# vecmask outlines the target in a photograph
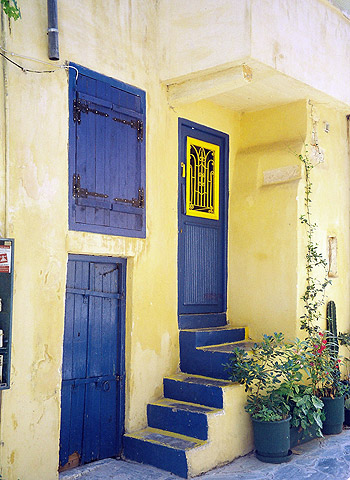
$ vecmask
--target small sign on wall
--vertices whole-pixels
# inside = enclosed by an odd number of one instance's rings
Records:
[[[11,356],[12,334],[12,308],[13,286],[13,276],[14,270],[13,266],[14,258],[14,239],[2,239],[0,241],[0,391],[6,389],[10,389]]]
[[[7,273],[11,273],[11,245],[7,245],[3,244],[5,245],[0,245],[0,272]]]

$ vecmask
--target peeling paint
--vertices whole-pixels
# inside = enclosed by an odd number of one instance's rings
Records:
[[[14,414],[12,414],[11,417],[13,428],[15,430],[17,429],[18,425],[17,418],[16,420],[16,415]]]
[[[318,123],[320,122],[320,118],[316,108],[309,99],[310,111],[310,116],[312,124],[311,141],[311,152],[309,152],[312,160],[315,165],[319,163],[323,163],[325,161],[324,154],[324,150],[320,147],[319,143],[318,132]]]

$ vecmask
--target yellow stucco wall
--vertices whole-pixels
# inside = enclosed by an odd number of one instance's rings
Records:
[[[325,302],[332,300],[336,302],[338,331],[350,331],[349,308],[349,157],[347,127],[347,120],[344,112],[338,112],[310,100],[307,105],[308,129],[305,148],[313,159],[315,166],[312,171],[312,219],[318,226],[315,233],[315,240],[319,245],[319,250],[328,261],[329,257],[328,246],[328,237],[337,237],[337,260],[338,274],[332,279],[332,285],[328,286],[326,292]],[[305,292],[305,271],[303,267],[305,263],[305,229],[299,225],[299,244],[298,269],[299,273],[298,290],[298,298]],[[304,212],[304,182],[300,182],[298,193],[298,216]],[[320,164],[318,158],[313,157],[315,138],[318,143],[323,159]],[[325,315],[320,324],[321,328],[326,328]],[[298,306],[298,316],[302,314],[302,302]],[[315,272],[321,279],[322,271]]]
[[[338,246],[337,255],[338,273],[326,291],[326,302],[333,299],[337,306],[339,331],[349,330],[349,303],[348,299],[349,283],[349,164],[347,140],[347,124],[344,112],[339,112],[311,102],[302,101],[289,105],[250,113],[242,115],[240,145],[234,166],[233,182],[230,195],[228,318],[233,325],[248,325],[252,339],[259,339],[262,334],[283,331],[288,339],[301,335],[299,319],[303,312],[303,303],[300,299],[305,290],[305,275],[306,233],[298,218],[304,213],[304,172],[296,155],[308,149],[310,155],[314,154],[312,144],[317,140],[325,160],[312,170],[312,208],[313,220],[318,226],[315,233],[315,240],[324,256],[328,260],[328,236],[336,236]],[[325,315],[320,326],[326,328]],[[329,131],[324,131],[327,123]],[[322,273],[316,270],[316,276]]]
[[[133,431],[146,425],[146,403],[162,395],[162,377],[177,370],[179,358],[177,319],[177,232],[178,118],[183,117],[222,131],[230,135],[230,189],[229,214],[228,317],[232,324],[249,326],[252,337],[282,329],[289,337],[298,332],[299,298],[304,287],[303,266],[303,234],[298,219],[302,206],[302,180],[290,177],[285,167],[296,167],[298,162],[292,151],[300,152],[312,132],[311,106],[305,101],[262,111],[240,114],[207,101],[182,106],[169,104],[166,89],[159,81],[157,2],[138,0],[107,1],[101,6],[93,0],[60,0],[59,5],[61,59],[74,62],[145,90],[147,94],[146,167],[147,239],[135,239],[68,231],[68,85],[65,69],[49,74],[26,74],[7,63],[8,91],[1,82],[1,92],[8,101],[8,130],[1,110],[0,115],[2,144],[0,164],[0,234],[16,238],[12,365],[12,388],[2,393],[0,432],[0,471],[5,480],[53,480],[57,478],[59,438],[61,369],[67,253],[124,257],[128,258],[126,332],[126,430]],[[316,106],[321,117],[330,123],[330,133],[322,133],[320,120],[319,139],[327,160],[315,174],[315,218],[319,222],[323,249],[328,235],[337,235],[339,275],[333,282],[331,293],[337,304],[340,329],[349,328],[349,308],[347,298],[349,289],[348,192],[348,160],[344,114]],[[22,20],[12,24],[10,33],[7,24],[5,39],[8,51],[47,60],[46,9],[40,2],[21,0]],[[281,183],[264,185],[264,173],[274,170]],[[15,57],[22,64],[39,70],[48,67]],[[9,181],[8,202],[4,197],[6,177]],[[5,175],[5,162],[8,161],[9,175]]]
[[[144,89],[147,93],[147,239],[135,239],[68,231],[67,205],[68,191],[68,94],[67,75],[64,70],[49,74],[25,74],[12,65],[7,65],[8,72],[10,180],[9,202],[6,207],[8,226],[2,225],[2,234],[16,238],[12,365],[12,388],[2,394],[0,434],[0,459],[3,477],[7,480],[50,480],[57,477],[60,411],[60,376],[64,319],[64,303],[67,259],[68,253],[127,257],[126,380],[126,430],[131,431],[146,425],[146,403],[162,394],[162,377],[176,370],[178,362],[177,297],[177,123],[179,115],[231,134],[231,162],[238,145],[238,114],[205,102],[178,109],[168,105],[165,90],[156,78],[154,42],[155,19],[153,2],[113,2],[101,9],[92,1],[80,3],[80,20],[75,21],[80,2],[60,2],[59,16],[61,25],[61,57]],[[22,20],[12,25],[12,34],[7,33],[7,48],[11,51],[46,60],[46,8],[24,0],[21,4]],[[47,67],[19,60],[28,66],[39,69]],[[89,49],[83,48],[87,32],[89,36]],[[28,37],[28,30],[34,33]]]
[[[75,62],[143,89],[147,91],[147,133],[147,162],[147,240],[68,232],[67,206],[68,190],[68,94],[67,73],[63,70],[48,75],[25,74],[12,65],[8,66],[10,117],[9,135],[10,143],[10,190],[8,210],[8,228],[5,234],[16,238],[12,366],[12,388],[2,394],[0,459],[3,477],[7,480],[49,480],[57,478],[60,411],[60,381],[67,254],[75,253],[128,257],[126,360],[127,380],[126,429],[135,429],[145,423],[145,407],[148,400],[161,394],[162,376],[176,369],[178,362],[178,346],[176,304],[177,161],[167,154],[166,118],[167,106],[164,93],[156,79],[154,39],[156,17],[153,2],[109,2],[101,8],[93,0],[86,2],[59,1],[61,59]],[[12,25],[12,33],[7,35],[7,48],[11,51],[47,60],[46,9],[41,3],[22,0],[22,20]],[[48,67],[20,59],[21,63],[40,70]],[[89,49],[84,48],[89,37]]]
[[[294,153],[301,150],[307,131],[307,121],[306,102],[302,101],[286,106],[249,113],[242,115],[240,145],[234,168],[234,173],[230,201],[229,281],[228,294],[228,317],[232,324],[249,326],[250,336],[254,339],[259,339],[261,334],[276,331],[284,331],[287,337],[294,337],[296,332],[297,276],[296,264],[297,260],[298,204],[297,200],[298,184],[298,160]],[[276,183],[264,183],[264,176],[270,172],[275,178]],[[291,168],[296,170],[296,178],[288,176]]]

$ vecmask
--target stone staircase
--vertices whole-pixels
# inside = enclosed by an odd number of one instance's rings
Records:
[[[152,465],[186,478],[198,475],[247,453],[253,448],[251,428],[249,416],[244,410],[246,395],[242,386],[228,381],[228,373],[224,366],[228,361],[233,348],[238,345],[249,348],[245,328],[238,328],[227,325],[191,329],[187,328],[180,330],[180,373],[163,379],[164,397],[147,405],[148,427],[142,430],[124,435],[124,458]]]

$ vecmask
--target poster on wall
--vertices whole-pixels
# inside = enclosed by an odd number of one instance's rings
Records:
[[[0,245],[0,273],[10,273],[11,263],[11,245]]]

